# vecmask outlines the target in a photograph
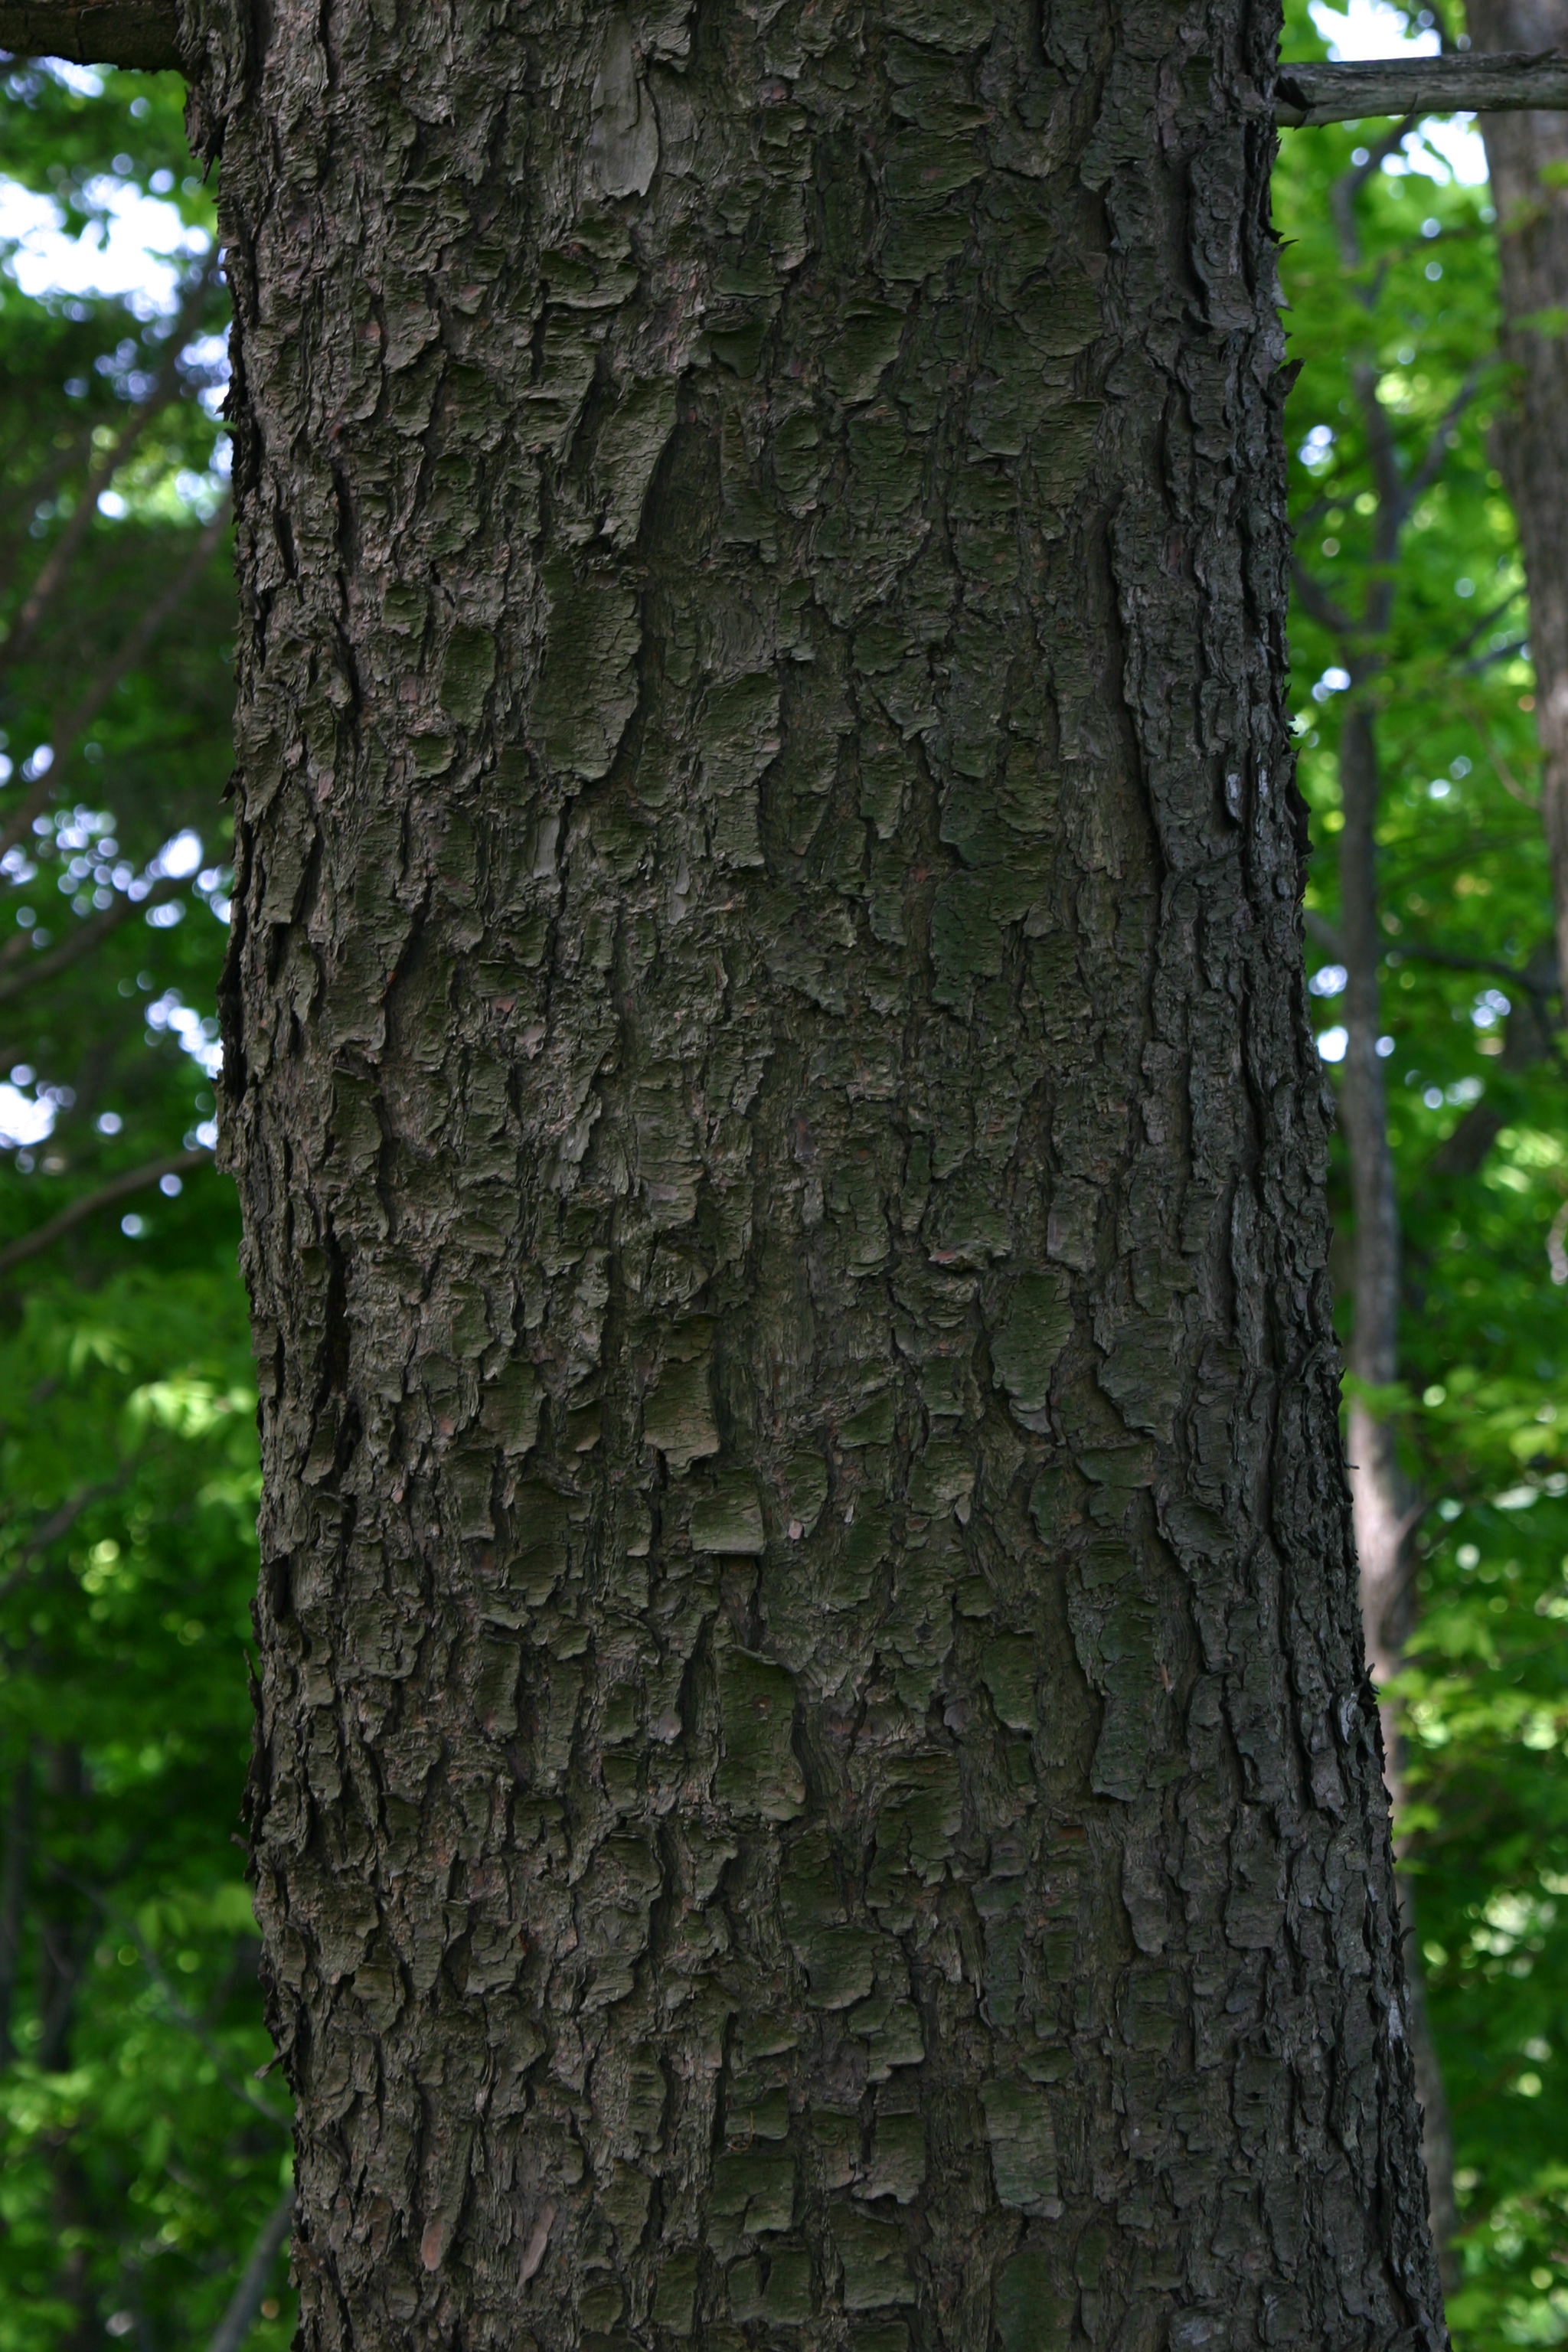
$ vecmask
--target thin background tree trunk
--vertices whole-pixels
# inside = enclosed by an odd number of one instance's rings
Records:
[[[1384,1390],[1397,1380],[1401,1237],[1379,1037],[1381,1029],[1375,856],[1379,784],[1373,721],[1369,709],[1359,703],[1345,713],[1340,759],[1343,822],[1340,843],[1347,1038],[1341,1108],[1351,1175],[1354,1221],[1353,1328],[1348,1367],[1360,1383]],[[1409,1622],[1407,1553],[1409,1492],[1398,1463],[1394,1423],[1363,1397],[1352,1394],[1349,1411],[1349,1453],[1363,1608],[1370,1666],[1380,1685],[1395,1671]]]
[[[1365,429],[1377,500],[1370,571],[1358,612],[1350,612],[1298,562],[1295,580],[1310,609],[1336,630],[1353,690],[1342,724],[1339,760],[1343,824],[1339,848],[1342,928],[1335,947],[1344,961],[1346,1046],[1341,1104],[1353,1205],[1351,1286],[1354,1307],[1349,1365],[1355,1381],[1346,1418],[1360,1593],[1368,1659],[1380,1689],[1395,1672],[1415,1616],[1410,1539],[1417,1504],[1399,1462],[1396,1426],[1379,1395],[1398,1379],[1402,1237],[1379,1036],[1381,959],[1376,845],[1380,787],[1376,737],[1377,684],[1394,605],[1404,533],[1423,488],[1441,469],[1452,410],[1415,463],[1405,467],[1372,355],[1365,352],[1352,361],[1351,376]],[[1430,2031],[1415,1937],[1414,1899],[1407,1882],[1400,1889],[1413,2053],[1421,2105],[1430,2217],[1447,2285],[1458,2283],[1450,2246],[1457,2229],[1451,2135],[1440,2066]],[[1394,121],[1333,185],[1331,196],[1342,268],[1369,312],[1376,294],[1363,276],[1358,200],[1409,126]],[[1401,1795],[1402,1733],[1396,1710],[1385,1701],[1381,1707],[1386,1784],[1396,1811]]]
[[[275,2026],[300,2102],[298,2263],[304,2344],[624,2345],[650,2327],[738,2352],[742,2324],[804,2325],[858,2350],[1059,2344],[1441,2346],[1373,1702],[1362,1659],[1325,1268],[1324,1107],[1301,987],[1299,827],[1282,707],[1285,528],[1268,176],[1274,17],[1240,1],[1034,9],[963,1],[451,13],[283,0],[252,59],[212,8],[196,125],[227,124],[222,195],[237,320],[240,777],[223,1131],[245,1205],[266,1469],[254,1852]]]
[[[16,2055],[14,2031],[16,1996],[21,1969],[26,1888],[33,1838],[34,1769],[31,1745],[24,1747],[17,1756],[6,1798],[4,1865],[0,1873],[0,2065],[9,2064]]]
[[[1375,835],[1380,789],[1374,717],[1369,703],[1358,699],[1345,714],[1340,758],[1343,822],[1340,848],[1347,1040],[1341,1105],[1354,1213],[1351,1372],[1370,1390],[1386,1390],[1398,1380],[1402,1237],[1379,1035],[1382,1028]],[[1398,1459],[1397,1425],[1373,1396],[1352,1390],[1347,1414],[1348,1452],[1362,1608],[1369,1664],[1380,1691],[1397,1671],[1415,1617],[1411,1544],[1417,1499]],[[1434,2235],[1448,2288],[1459,2283],[1449,2248],[1458,2228],[1451,2131],[1444,2083],[1426,2010],[1415,1931],[1414,1892],[1406,1879],[1399,1885],[1410,2000],[1412,2050],[1424,2119],[1423,2147]],[[1382,1705],[1385,1778],[1395,1813],[1403,1795],[1403,1732],[1396,1708]]]
[[[257,2236],[222,2319],[207,2343],[206,2352],[238,2352],[255,2322],[288,2235],[294,2205],[294,2191],[290,2186],[267,2217]]]
[[[1519,521],[1530,603],[1531,651],[1536,672],[1536,719],[1542,757],[1542,801],[1555,905],[1559,976],[1568,975],[1568,114],[1524,112],[1480,117],[1499,224],[1505,354],[1517,371],[1514,395],[1499,418],[1498,457]],[[1474,47],[1568,51],[1568,0],[1468,0],[1466,14]]]

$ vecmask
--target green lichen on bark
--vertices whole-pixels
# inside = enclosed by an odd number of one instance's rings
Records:
[[[1324,1261],[1324,1113],[1300,991],[1298,849],[1281,699],[1284,529],[1267,188],[1272,16],[1250,5],[891,0],[629,7],[280,1],[227,124],[223,191],[238,325],[237,487],[243,575],[236,924],[227,988],[226,1148],[240,1179],[265,1403],[255,1857],[275,2026],[300,2103],[299,2271],[307,2347],[461,2344],[490,2352],[797,2343],[853,2352],[1268,2344],[1437,2347],[1377,1755],[1349,1552]]]

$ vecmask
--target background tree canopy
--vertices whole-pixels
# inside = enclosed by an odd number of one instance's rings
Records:
[[[289,2174],[285,2100],[269,2079],[238,1826],[250,1722],[245,1656],[256,1564],[254,1399],[229,1187],[211,1172],[215,999],[226,908],[230,583],[220,398],[225,299],[212,263],[213,208],[184,149],[178,79],[13,64],[0,92],[4,169],[88,236],[138,196],[167,205],[168,298],[22,291],[23,262],[0,278],[0,2352],[133,2339],[151,2352],[205,2343],[231,2306],[256,2346],[282,2349],[293,2320],[277,2232]],[[1521,565],[1490,437],[1510,387],[1497,356],[1497,228],[1485,184],[1458,176],[1430,139],[1379,123],[1287,136],[1275,193],[1297,382],[1289,415],[1300,577],[1292,632],[1301,785],[1312,814],[1308,947],[1329,1084],[1343,1052],[1339,745],[1352,678],[1373,717],[1382,780],[1376,877],[1387,1112],[1405,1256],[1399,1382],[1373,1402],[1395,1425],[1418,1517],[1415,1626],[1395,1688],[1409,1746],[1404,1853],[1453,2129],[1463,2277],[1449,2315],[1464,2352],[1568,2336],[1568,1132]],[[1291,5],[1287,55],[1324,53],[1305,5]],[[1350,1208],[1342,1148],[1333,1176],[1342,1237]]]
[[[1381,779],[1376,877],[1384,1075],[1405,1258],[1397,1387],[1374,1401],[1395,1422],[1418,1519],[1415,1625],[1398,1682],[1408,1760],[1402,1844],[1454,2137],[1463,2278],[1448,2306],[1458,2345],[1558,2342],[1568,2334],[1568,1845],[1563,1739],[1568,1729],[1568,1139],[1547,868],[1536,795],[1533,677],[1516,528],[1494,460],[1494,425],[1510,388],[1497,355],[1497,225],[1487,185],[1458,179],[1429,140],[1381,121],[1286,137],[1275,186],[1292,354],[1302,365],[1288,412],[1299,573],[1291,635],[1301,786],[1312,814],[1307,943],[1330,1082],[1343,1054],[1339,751],[1352,674],[1367,675]],[[1335,1140],[1336,1282],[1344,1328],[1351,1321],[1348,1169]],[[1323,54],[1306,9],[1293,11],[1287,54]]]
[[[0,1679],[5,1857],[0,1895],[0,2340],[7,2351],[130,2336],[150,2348],[204,2343],[221,2319],[250,2248],[289,2179],[285,2101],[255,2070],[268,2058],[237,1827],[249,1733],[245,1649],[256,1567],[254,1395],[230,1187],[211,1172],[216,982],[224,938],[232,612],[221,400],[226,303],[212,261],[213,207],[185,150],[180,80],[13,65],[0,98],[0,146],[11,178],[53,197],[88,242],[135,196],[162,196],[174,258],[165,301],[26,294],[0,277]],[[282,2346],[292,2325],[282,2260],[262,2280],[254,2343]],[[31,1256],[5,1248],[80,1206],[89,1213]]]

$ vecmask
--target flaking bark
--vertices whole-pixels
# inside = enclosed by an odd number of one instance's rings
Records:
[[[1374,1702],[1363,1669],[1325,1271],[1325,1109],[1301,985],[1299,824],[1282,704],[1285,524],[1265,104],[1277,20],[1241,0],[1000,8],[963,0],[423,11],[285,0],[249,60],[209,25],[236,316],[240,760],[223,1124],[246,1211],[265,1469],[253,1843],[274,2025],[300,2101],[298,2266],[305,2346],[618,2347],[1047,2347],[1444,2344],[1425,2209]]]

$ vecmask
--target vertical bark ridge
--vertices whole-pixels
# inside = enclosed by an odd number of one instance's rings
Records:
[[[237,908],[226,992],[225,1141],[245,1200],[266,1474],[254,1848],[275,2025],[300,2104],[298,2262],[306,2345],[663,2346],[987,2347],[1439,2346],[1373,1703],[1363,1665],[1325,1274],[1324,1112],[1300,980],[1299,825],[1280,696],[1286,545],[1268,186],[1273,14],[1233,3],[1032,9],[964,0],[400,13],[394,0],[282,1],[224,147],[224,205],[237,306],[237,496],[243,581]]]

